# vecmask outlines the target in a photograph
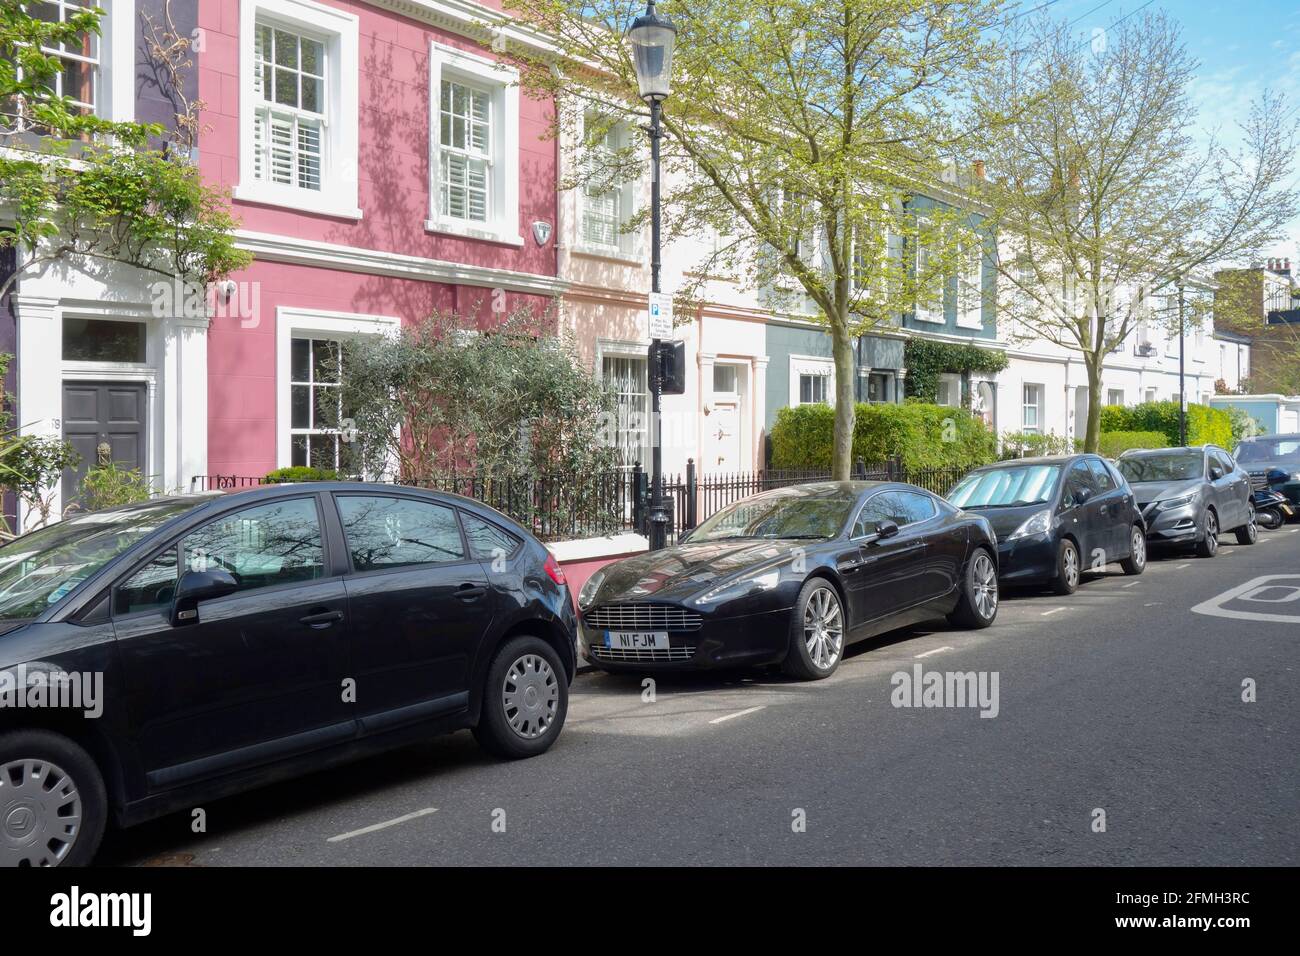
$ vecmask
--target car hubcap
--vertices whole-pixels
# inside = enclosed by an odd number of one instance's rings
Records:
[[[803,624],[806,649],[814,666],[821,670],[826,670],[835,664],[841,654],[843,638],[843,623],[840,605],[837,597],[829,588],[823,587],[812,592],[805,607]]]
[[[992,619],[997,607],[998,597],[997,576],[992,562],[987,555],[982,552],[976,556],[973,572],[974,594],[974,602],[977,611],[984,620]]]
[[[1206,542],[1208,550],[1213,553],[1217,550],[1218,543],[1217,536],[1218,532],[1217,521],[1213,513],[1211,512],[1207,514],[1206,525]]]
[[[1141,531],[1135,528],[1132,537],[1132,553],[1134,563],[1140,568],[1144,566],[1146,561],[1145,538]]]
[[[502,703],[508,724],[517,735],[525,739],[534,739],[546,733],[554,722],[558,710],[559,696],[559,683],[549,663],[543,658],[534,654],[526,654],[517,659],[508,669],[503,686]]]
[[[55,866],[65,861],[81,833],[82,815],[82,800],[74,780],[60,767],[47,761],[33,758],[8,762],[0,768],[0,831],[3,849],[3,863],[8,866]]]
[[[1065,566],[1064,570],[1067,583],[1073,586],[1077,584],[1079,573],[1077,552],[1071,547],[1067,547],[1064,560]]]

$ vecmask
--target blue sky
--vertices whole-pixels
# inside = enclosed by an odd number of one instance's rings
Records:
[[[1156,0],[1147,9],[1161,9],[1182,25],[1187,49],[1201,63],[1192,92],[1204,130],[1216,130],[1223,141],[1233,141],[1236,120],[1266,88],[1284,94],[1292,108],[1300,108],[1300,4],[1295,0],[1236,0],[1230,3],[1213,0]],[[1047,9],[1055,16],[1076,22],[1075,28],[1087,36],[1095,26],[1106,27],[1142,6],[1145,0],[1054,0]],[[1267,253],[1300,261],[1300,219],[1292,223],[1289,238]],[[1038,6],[1044,0],[1020,0],[1023,8]],[[1293,176],[1300,184],[1300,155]]]

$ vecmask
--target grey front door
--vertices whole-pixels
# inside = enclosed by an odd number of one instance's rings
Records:
[[[78,467],[64,471],[62,487],[63,508],[79,499],[81,482],[89,468],[111,460],[121,468],[145,470],[146,386],[142,383],[65,382],[63,386],[63,435],[81,457]]]

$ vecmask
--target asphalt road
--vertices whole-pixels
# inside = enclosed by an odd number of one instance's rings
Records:
[[[171,865],[917,864],[1264,865],[1300,863],[1300,600],[1300,590],[1249,591],[1221,605],[1226,614],[1273,614],[1289,621],[1194,613],[1191,608],[1261,577],[1289,574],[1300,587],[1300,526],[1293,525],[1242,548],[1226,534],[1218,558],[1154,557],[1145,574],[1130,579],[1113,566],[1067,599],[1041,593],[1005,594],[996,626],[980,632],[955,631],[942,622],[856,645],[832,679],[807,685],[768,675],[659,679],[653,702],[643,701],[640,680],[583,673],[574,683],[568,722],[557,745],[542,758],[513,764],[489,760],[464,733],[206,806],[207,833],[193,834],[188,813],[108,836],[101,863]],[[892,675],[920,664],[927,671],[997,673],[997,715],[983,718],[977,708],[904,708],[891,705]],[[1242,701],[1245,680],[1254,681],[1256,701]]]

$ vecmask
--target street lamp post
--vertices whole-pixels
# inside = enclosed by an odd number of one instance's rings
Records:
[[[1186,407],[1185,384],[1185,330],[1184,307],[1184,284],[1181,276],[1177,279],[1178,299],[1179,345],[1179,446],[1186,446]]]
[[[653,0],[649,0],[645,13],[634,20],[628,32],[640,95],[650,106],[650,125],[646,129],[650,139],[652,176],[651,191],[651,251],[652,293],[661,293],[661,230],[660,151],[662,102],[670,93],[671,67],[677,28],[669,18],[658,14]],[[660,351],[661,340],[656,337],[650,342],[649,383],[651,390],[652,472],[650,509],[650,549],[657,550],[666,547],[668,516],[663,490],[661,428],[660,415],[662,384]]]

